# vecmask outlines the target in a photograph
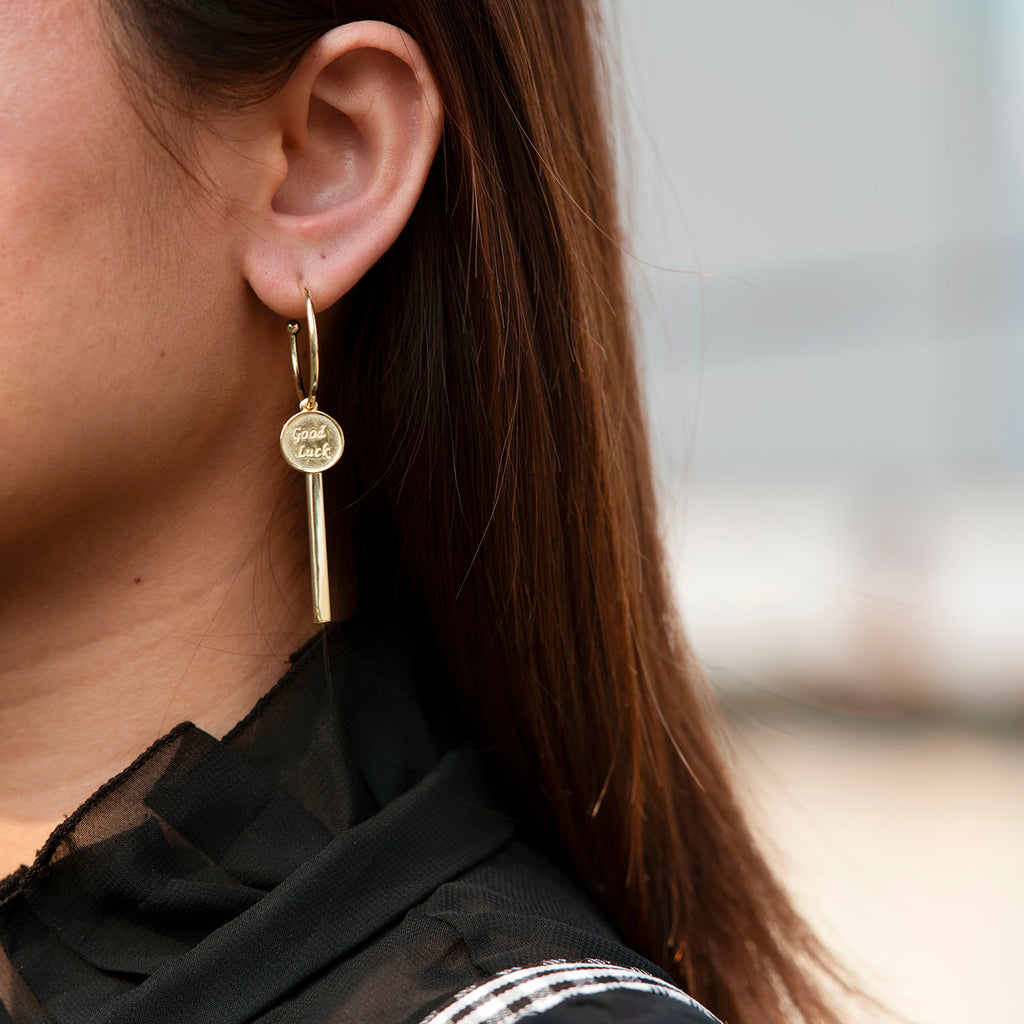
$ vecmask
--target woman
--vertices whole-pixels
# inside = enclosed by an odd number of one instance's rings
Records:
[[[53,0],[7,0],[0,15],[0,209],[4,334],[2,397],[3,758],[0,1020],[57,1022],[696,1021],[763,1022],[834,1021],[817,979],[836,976],[753,847],[703,711],[699,671],[685,650],[665,580],[623,279],[605,109],[599,100],[592,6],[582,0]],[[319,409],[339,420],[348,448],[324,477],[329,542],[331,625],[318,631],[311,610],[304,485],[277,446],[282,424],[298,410],[288,358],[289,320],[320,332]]]

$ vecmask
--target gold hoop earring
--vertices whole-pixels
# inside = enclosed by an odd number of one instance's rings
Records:
[[[322,473],[337,462],[344,450],[344,437],[338,422],[317,408],[317,392],[319,381],[319,346],[314,308],[308,287],[303,283],[309,341],[309,387],[307,392],[303,384],[296,337],[302,328],[296,320],[286,324],[290,342],[292,370],[299,401],[299,412],[290,417],[282,428],[280,439],[283,455],[288,464],[305,474],[308,521],[311,575],[314,616],[317,623],[330,621],[331,615]]]

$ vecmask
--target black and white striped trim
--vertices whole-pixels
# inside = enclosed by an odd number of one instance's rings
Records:
[[[539,965],[503,971],[487,981],[463,990],[447,1005],[426,1017],[420,1024],[514,1024],[526,1017],[543,1012],[570,998],[620,990],[627,990],[652,993],[681,1002],[702,1012],[710,1024],[722,1024],[712,1014],[676,986],[638,970],[594,961],[580,962],[548,961]]]

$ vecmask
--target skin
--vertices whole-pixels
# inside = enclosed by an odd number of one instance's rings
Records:
[[[284,420],[296,409],[284,322],[305,316],[300,281],[308,283],[323,334],[333,307],[398,236],[418,198],[441,136],[441,100],[416,42],[392,26],[367,21],[334,29],[316,42],[278,95],[244,114],[214,113],[200,125],[163,121],[188,154],[201,186],[183,174],[139,119],[112,58],[92,0],[49,0],[44,18],[36,0],[4,0],[0,11],[0,391],[0,875],[31,861],[54,825],[178,721],[191,720],[215,736],[227,732],[281,675],[289,653],[313,634],[302,479],[281,458],[277,438]],[[334,618],[350,615],[358,602],[349,553],[341,543],[331,549]]]

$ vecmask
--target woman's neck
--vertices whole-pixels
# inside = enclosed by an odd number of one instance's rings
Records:
[[[226,733],[281,676],[289,654],[315,632],[308,587],[308,556],[301,480],[295,473],[288,499],[267,517],[282,484],[282,474],[256,466],[250,480],[234,479],[231,487],[194,487],[192,498],[75,519],[75,532],[52,543],[20,543],[0,551],[0,877],[32,859],[53,828],[88,796],[178,722],[188,719],[217,737]],[[346,618],[356,607],[347,551],[331,551],[336,583],[335,618]]]

